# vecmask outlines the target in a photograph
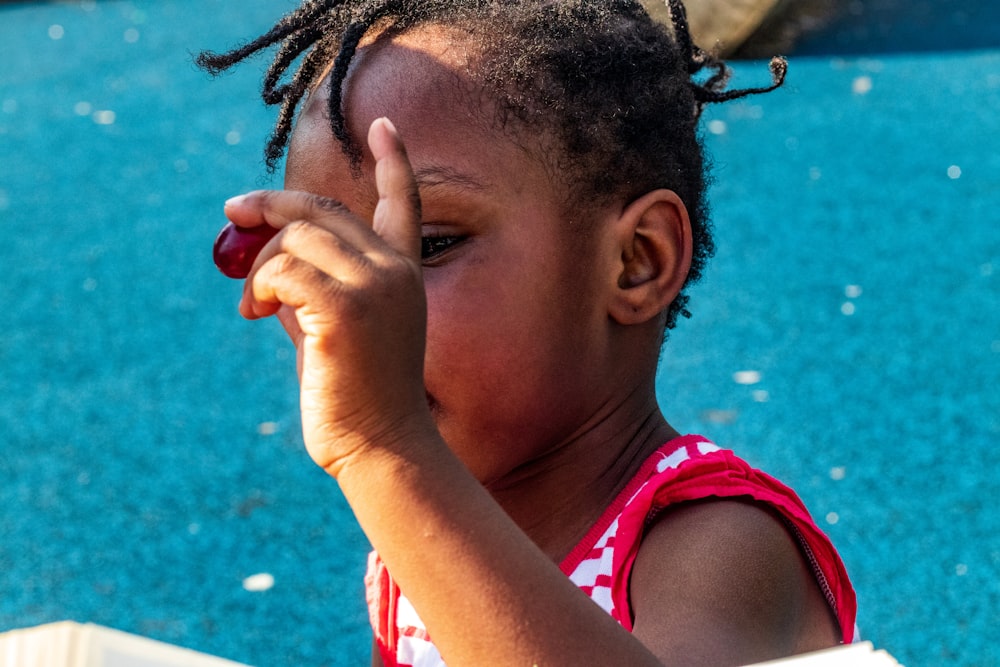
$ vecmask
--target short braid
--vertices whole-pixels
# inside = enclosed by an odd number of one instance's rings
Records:
[[[781,57],[773,57],[769,65],[772,76],[772,86],[725,91],[725,87],[731,77],[731,72],[725,63],[694,44],[691,35],[683,0],[667,0],[675,37],[682,52],[686,55],[688,73],[694,75],[706,68],[715,69],[714,73],[701,84],[691,81],[689,84],[698,103],[697,113],[700,113],[706,103],[719,103],[755,94],[760,94],[772,91],[781,86],[784,82],[787,71],[787,61]]]
[[[345,152],[353,164],[357,164],[361,157],[361,150],[351,138],[347,129],[343,109],[343,85],[348,71],[349,65],[355,54],[359,43],[370,27],[370,22],[358,23],[351,24],[345,32],[341,45],[330,74],[330,94],[328,98],[328,108],[332,133],[340,142]]]

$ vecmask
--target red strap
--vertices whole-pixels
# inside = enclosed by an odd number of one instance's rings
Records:
[[[788,487],[766,474],[756,470],[726,449],[703,454],[692,451],[692,457],[676,467],[656,474],[625,509],[619,519],[614,558],[612,594],[616,610],[630,609],[628,579],[649,517],[659,509],[683,502],[713,497],[725,498],[748,497],[773,508],[794,527],[807,553],[811,552],[820,585],[829,591],[828,599],[836,613],[845,644],[853,640],[856,611],[856,597],[841,559],[825,534],[816,526],[799,497]],[[632,631],[632,621],[629,614],[621,614],[620,622],[627,630]]]
[[[398,667],[395,648],[397,639],[396,618],[396,608],[400,592],[377,553],[373,551],[369,554],[368,569],[365,576],[366,596],[374,639],[385,667]]]

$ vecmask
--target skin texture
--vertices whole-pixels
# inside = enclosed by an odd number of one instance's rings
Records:
[[[677,508],[658,520],[640,552],[631,584],[636,633],[628,634],[570,583],[556,566],[651,452],[676,434],[658,408],[653,384],[665,309],[681,289],[691,258],[690,227],[682,201],[665,189],[573,216],[562,191],[552,187],[546,163],[523,142],[492,127],[489,102],[469,89],[461,74],[475,54],[460,37],[443,29],[425,28],[364,45],[346,82],[344,104],[351,131],[366,148],[360,168],[353,168],[329,132],[322,86],[310,99],[295,129],[287,161],[286,192],[253,192],[227,202],[226,214],[236,226],[271,225],[281,230],[259,255],[248,277],[240,310],[249,319],[277,315],[297,348],[304,441],[310,456],[337,479],[362,528],[418,611],[449,665],[516,664],[738,664],[837,642],[835,626],[796,548],[780,523],[756,507],[731,501]],[[454,237],[457,242],[430,259],[420,259],[421,235]],[[690,561],[712,555],[710,572],[690,573]]]

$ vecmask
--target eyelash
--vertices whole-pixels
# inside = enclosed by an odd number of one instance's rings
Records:
[[[441,236],[426,236],[421,238],[421,259],[426,260],[431,259],[448,250],[458,243],[464,240],[464,237],[451,235],[443,235]]]

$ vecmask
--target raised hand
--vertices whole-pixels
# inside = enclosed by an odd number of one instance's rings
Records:
[[[375,177],[379,198],[371,227],[334,200],[294,191],[256,191],[226,202],[226,215],[238,228],[251,229],[266,224],[280,231],[259,252],[246,279],[240,312],[250,320],[277,314],[297,349],[303,433],[306,446],[314,461],[335,477],[352,457],[370,454],[382,448],[406,447],[435,431],[423,384],[423,360],[426,331],[426,305],[420,261],[420,208],[418,191],[402,141],[388,119],[377,119],[370,127],[368,141],[376,162]]]

